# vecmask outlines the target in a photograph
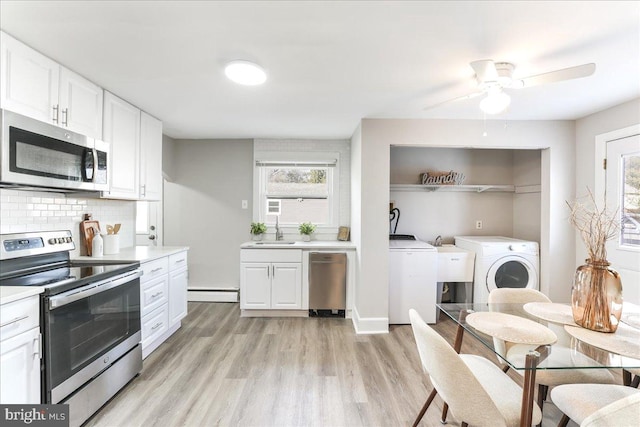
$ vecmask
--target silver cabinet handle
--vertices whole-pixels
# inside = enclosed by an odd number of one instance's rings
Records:
[[[13,319],[1,324],[0,323],[0,328],[19,322],[28,318],[29,317],[28,315],[24,315]]]
[[[158,327],[162,326],[162,325],[161,321],[160,323],[158,323],[151,328],[152,331],[157,329]]]
[[[275,266],[272,265],[272,277],[275,278]]]
[[[62,125],[66,127],[68,127],[68,108],[64,108],[66,109],[62,110]]]
[[[151,270],[150,274],[151,272],[151,274],[162,270],[164,268],[160,267],[152,270]]]
[[[147,185],[143,184],[141,186],[141,197],[145,197],[146,195],[146,186]]]
[[[158,292],[152,295],[151,298],[155,298],[162,295],[164,293],[161,291],[159,292]]]
[[[180,263],[185,262],[185,259],[181,259],[174,262],[177,264]]]
[[[57,124],[58,123],[59,107],[60,106],[57,105],[53,106],[53,113],[52,122]]]

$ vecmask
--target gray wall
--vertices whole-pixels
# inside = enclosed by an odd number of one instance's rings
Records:
[[[576,121],[576,184],[575,193],[579,196],[584,196],[589,188],[594,192],[596,170],[595,147],[596,136],[634,125],[640,124],[640,98],[583,118]],[[587,255],[586,249],[579,236],[576,236],[577,245],[576,256],[576,266],[582,264]]]
[[[171,161],[173,169],[172,182],[165,183],[164,208],[165,245],[189,245],[189,288],[227,288],[239,286],[240,244],[248,240],[252,209],[253,140],[175,140],[173,146],[174,152]],[[248,200],[248,209],[241,209],[241,200]]]
[[[390,198],[402,213],[396,232],[414,234],[423,240],[432,241],[438,235],[442,236],[444,243],[453,243],[455,235],[497,235],[520,238],[540,242],[540,203],[539,192],[525,194],[509,192],[459,192],[418,190],[414,191],[391,191]],[[467,177],[463,184],[484,184],[530,186],[540,184],[540,150],[480,149],[416,147],[391,147],[390,158],[390,180],[392,184],[417,184],[420,174],[428,170],[462,172]],[[475,220],[481,220],[483,224],[481,231],[475,228]],[[529,186],[522,190],[530,191]]]

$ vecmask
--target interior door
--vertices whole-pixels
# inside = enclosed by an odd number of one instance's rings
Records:
[[[145,246],[155,246],[162,245],[162,232],[161,228],[162,222],[162,209],[161,202],[139,201],[136,204],[136,245]]]
[[[606,142],[606,159],[605,196],[608,209],[616,211],[621,225],[618,235],[607,243],[607,257],[613,268],[619,272],[622,280],[624,300],[638,304],[640,300],[640,135],[634,135]]]

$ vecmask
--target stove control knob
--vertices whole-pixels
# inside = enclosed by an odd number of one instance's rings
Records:
[[[59,243],[61,244],[65,242],[65,239],[63,238],[59,238],[57,239],[58,243]]]
[[[66,237],[66,243],[70,243],[72,242],[72,238],[70,237]]]
[[[57,239],[55,238],[50,238],[48,241],[49,244],[54,245],[57,243]]]

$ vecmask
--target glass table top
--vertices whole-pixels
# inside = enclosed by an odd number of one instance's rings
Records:
[[[587,331],[598,339],[577,339],[585,334],[577,334],[575,328],[566,317],[568,304],[550,304],[543,310],[532,310],[530,305],[525,309],[525,304],[487,304],[443,303],[436,306],[448,317],[464,328],[463,342],[473,337],[496,355],[500,362],[518,370],[525,370],[525,359],[528,352],[537,350],[540,355],[537,369],[567,369],[640,368],[640,357],[629,357],[628,354],[637,354],[640,350],[640,329],[630,323],[621,323],[616,334],[605,334]],[[531,335],[540,327],[529,322],[545,325],[557,338],[552,344],[538,344],[549,342],[549,333],[542,335],[539,343],[531,339]],[[620,349],[622,344],[626,344],[626,356],[606,349]],[[508,341],[495,337],[510,337],[513,341]],[[598,346],[589,344],[584,341],[597,342]],[[467,322],[467,317],[472,313],[476,313]],[[543,313],[538,317],[531,313]],[[558,316],[552,315],[555,309]],[[549,319],[558,319],[558,321],[549,321]],[[514,316],[521,319],[510,318]]]

